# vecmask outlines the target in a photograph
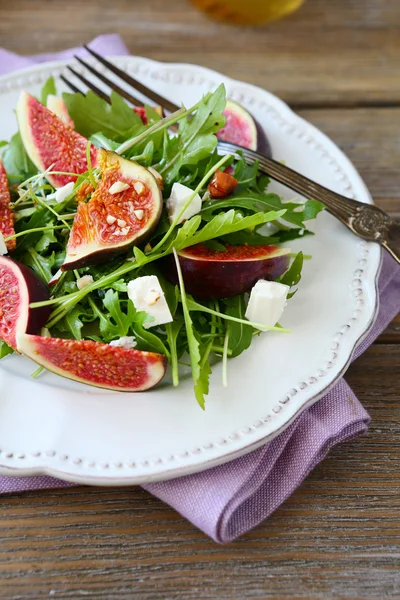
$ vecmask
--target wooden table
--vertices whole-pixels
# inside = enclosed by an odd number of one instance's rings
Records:
[[[400,598],[400,319],[396,320],[370,349],[348,370],[347,379],[374,419],[367,435],[336,449],[269,520],[234,544],[218,546],[167,506],[140,489],[74,489],[26,493],[1,498],[0,542],[0,597],[5,599],[70,598],[139,598],[145,600],[173,599],[314,598]],[[265,27],[236,29],[207,20],[183,0],[96,0],[17,0],[0,2],[0,46],[25,54],[63,49],[87,41],[100,33],[120,32],[133,53],[167,61],[185,61],[204,65],[269,89],[283,98],[303,116],[332,137],[358,167],[378,205],[394,213],[400,213],[400,0],[308,0],[302,10],[288,19]]]

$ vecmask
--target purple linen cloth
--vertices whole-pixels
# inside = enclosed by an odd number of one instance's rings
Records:
[[[196,474],[160,483],[144,486],[148,491],[170,505],[217,542],[229,542],[253,528],[272,513],[290,495],[309,473],[326,455],[333,446],[359,435],[367,429],[369,416],[343,378],[329,393],[312,407],[300,415],[292,425],[270,443],[252,453],[221,466]],[[385,254],[379,282],[380,306],[378,318],[371,332],[356,350],[354,358],[358,357],[374,340],[400,310],[400,268],[390,256]],[[47,476],[18,478],[0,477],[0,493],[9,493],[30,490],[69,487],[73,485]],[[62,58],[68,58],[80,50],[74,49],[59,53],[28,57],[21,57],[0,48],[0,75],[36,63]],[[106,55],[121,55],[129,53],[119,37],[115,35],[103,35],[92,41],[91,47]]]

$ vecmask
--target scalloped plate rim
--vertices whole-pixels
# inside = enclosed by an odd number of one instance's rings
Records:
[[[79,474],[79,467],[74,471],[53,466],[50,456],[41,456],[37,463],[30,467],[15,466],[15,462],[20,460],[16,457],[7,458],[6,451],[0,451],[0,474],[14,477],[46,475],[76,483],[94,485],[126,485],[150,483],[193,473],[224,463],[256,449],[271,440],[289,426],[298,415],[327,393],[343,375],[349,365],[353,353],[358,344],[365,338],[373,325],[378,313],[379,297],[377,291],[377,287],[382,255],[381,249],[375,245],[371,245],[377,249],[374,253],[376,268],[370,292],[375,294],[374,308],[362,333],[357,339],[352,341],[351,347],[346,351],[347,359],[340,369],[324,388],[304,401],[300,408],[287,419],[285,423],[259,438],[231,452],[221,452],[219,456],[210,459],[194,460],[189,464],[183,464],[179,466],[137,475],[119,476],[116,469],[115,475]],[[164,63],[142,57],[122,56],[111,58],[117,62],[138,61],[151,67],[191,70],[228,82],[232,86],[243,86],[257,94],[263,93],[277,113],[283,112],[288,119],[297,125],[302,124],[305,130],[310,131],[342,161],[346,172],[351,172],[364,196],[364,201],[373,202],[364,182],[350,161],[331,139],[313,125],[294,113],[286,103],[275,95],[252,84],[236,80],[205,67],[182,63]],[[72,64],[72,60],[60,60],[34,65],[0,77],[0,96],[2,83],[38,74],[47,76],[53,71],[60,72],[68,64]]]

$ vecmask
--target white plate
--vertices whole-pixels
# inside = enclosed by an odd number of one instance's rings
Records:
[[[214,367],[205,413],[199,408],[193,396],[191,378],[185,379],[177,389],[165,384],[150,392],[134,394],[112,393],[72,382],[48,373],[33,381],[29,374],[37,367],[27,359],[17,356],[8,357],[0,364],[0,473],[16,475],[50,474],[66,480],[106,485],[143,483],[188,474],[222,463],[264,444],[288,426],[294,417],[324,394],[344,372],[356,345],[371,326],[377,310],[376,282],[380,263],[380,248],[376,245],[362,242],[328,214],[321,214],[314,226],[316,235],[292,244],[293,251],[301,248],[314,259],[306,262],[299,292],[290,302],[284,314],[283,324],[293,332],[289,335],[268,333],[256,340],[248,352],[229,362],[229,387],[221,387],[221,366]],[[192,105],[203,92],[214,89],[221,81],[225,83],[228,95],[249,109],[268,133],[274,156],[311,178],[338,192],[368,203],[373,202],[362,180],[350,162],[326,136],[297,116],[281,101],[269,93],[251,85],[235,81],[202,67],[180,64],[164,64],[136,57],[114,59],[118,65],[174,101]],[[34,67],[0,79],[0,139],[6,139],[17,130],[13,113],[21,88],[36,94],[49,75],[57,77],[65,68],[65,61]],[[289,199],[295,194],[277,185],[272,185]]]

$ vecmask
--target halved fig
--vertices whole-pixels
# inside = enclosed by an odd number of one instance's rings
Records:
[[[0,256],[0,338],[16,350],[16,336],[20,333],[38,333],[45,324],[50,313],[50,307],[30,308],[30,303],[48,300],[49,296],[48,288],[44,283],[34,272],[24,265],[4,256]]]
[[[253,150],[257,150],[267,156],[271,156],[271,150],[269,142],[262,128],[255,120],[250,113],[239,104],[231,100],[227,100],[226,107],[223,113],[226,118],[225,126],[216,134],[219,139],[225,141],[234,143]]]
[[[158,222],[161,216],[163,202],[160,188],[153,174],[147,169],[132,161],[125,159],[113,152],[102,149],[99,152],[99,161],[102,177],[88,202],[80,201],[68,242],[66,258],[61,270],[75,269],[86,265],[98,263],[133,246],[146,239]]]
[[[66,106],[62,98],[53,94],[48,94],[46,102],[46,107],[54,114],[64,123],[74,129],[74,123],[69,114]]]
[[[0,232],[3,236],[5,238],[14,234],[14,219],[11,207],[11,202],[7,176],[5,169],[1,161],[0,162]],[[9,251],[12,251],[16,245],[16,241],[15,238],[6,242],[6,246]]]
[[[200,298],[223,298],[237,295],[249,291],[259,279],[275,280],[289,267],[289,249],[269,245],[255,246],[227,246],[225,251],[212,250],[204,245],[199,244],[180,251],[178,254],[186,291],[191,294]],[[169,256],[164,260],[165,274],[172,283],[177,284],[178,278],[174,260]]]
[[[52,167],[52,171],[69,172],[79,174],[86,172],[88,168],[86,154],[87,140],[60,119],[35,98],[26,92],[22,91],[16,110],[21,138],[27,153],[40,172]],[[75,181],[76,177],[69,175],[50,175],[46,177],[55,188],[61,187],[71,181]],[[92,166],[97,166],[97,148],[91,146],[91,158]]]
[[[24,334],[18,334],[17,339],[17,350],[27,356],[46,369],[63,377],[93,386],[111,390],[130,392],[143,391],[154,387],[165,375],[167,363],[165,355],[125,348],[88,340],[71,340]]]

